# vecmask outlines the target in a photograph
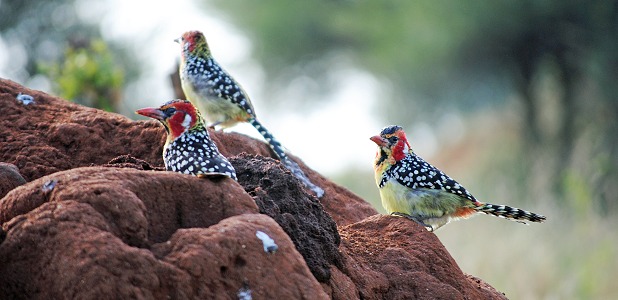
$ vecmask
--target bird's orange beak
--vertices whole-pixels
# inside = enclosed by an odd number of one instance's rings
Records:
[[[387,140],[378,135],[370,137],[370,140],[377,144],[377,145],[381,147],[386,146],[387,142]]]
[[[143,108],[138,110],[137,109],[136,113],[144,116],[152,118],[158,120],[164,120],[165,118],[165,114],[160,109],[156,108]]]

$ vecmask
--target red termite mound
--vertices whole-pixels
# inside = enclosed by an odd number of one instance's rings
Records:
[[[224,178],[199,178],[164,171],[161,155],[165,132],[156,121],[133,121],[123,116],[80,106],[6,80],[0,80],[0,200],[0,298],[97,298],[104,294],[114,298],[235,299],[250,295],[256,299],[407,299],[503,299],[507,298],[479,279],[464,274],[434,234],[405,219],[379,215],[370,205],[349,191],[308,168],[295,157],[311,180],[325,190],[325,197],[318,199],[304,189],[297,179],[276,161],[265,143],[236,133],[211,132],[212,138],[238,171],[239,182]],[[275,252],[265,251],[264,244],[256,235],[259,231],[266,233],[278,247]],[[32,95],[35,103],[25,104],[17,100],[18,93]]]

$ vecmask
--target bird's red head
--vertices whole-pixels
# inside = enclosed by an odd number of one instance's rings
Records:
[[[202,32],[198,31],[187,31],[179,38],[175,40],[177,42],[181,44],[183,56],[187,54],[199,55],[203,54],[204,55],[209,55],[210,53],[206,39]]]
[[[380,134],[369,138],[379,146],[379,148],[376,159],[380,162],[386,160],[395,160],[390,163],[394,163],[406,157],[410,152],[410,146],[408,142],[404,131],[401,126],[392,125],[383,129]]]
[[[168,141],[172,141],[187,131],[202,125],[202,121],[198,111],[188,100],[172,100],[157,108],[145,108],[137,110],[135,113],[158,120],[165,126],[168,134]]]

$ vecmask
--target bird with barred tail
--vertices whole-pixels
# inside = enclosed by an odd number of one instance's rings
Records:
[[[220,153],[217,147],[211,139],[203,122],[198,110],[188,100],[173,100],[164,104],[158,108],[144,108],[136,111],[138,114],[155,119],[163,124],[167,132],[167,137],[163,151],[163,158],[167,170],[201,177],[211,175],[222,175],[237,180],[236,174],[235,170],[228,160]]]
[[[478,213],[484,213],[524,223],[524,221],[537,222],[545,221],[545,216],[504,205],[498,205],[480,202],[460,184],[447,175],[424,160],[413,152],[403,130],[400,126],[388,126],[382,130],[380,134],[369,138],[379,146],[374,163],[375,179],[378,186],[383,206],[390,214],[405,217],[415,221],[433,231],[453,220],[470,217]]]
[[[217,62],[212,55],[204,35],[198,31],[187,31],[177,40],[182,46],[180,68],[181,86],[188,100],[195,104],[204,114],[205,119],[209,122],[211,127],[218,126],[222,128],[230,127],[240,122],[247,122],[254,126],[264,138],[283,164],[306,186],[315,192],[318,197],[322,196],[324,192],[321,188],[313,184],[306,176],[297,163],[288,157],[282,146],[266,128],[257,120],[254,108],[247,94],[243,89]]]

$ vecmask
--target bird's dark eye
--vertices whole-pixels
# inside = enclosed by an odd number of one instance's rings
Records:
[[[173,115],[176,111],[177,110],[173,107],[170,107],[166,109],[165,108],[164,113],[168,116],[169,116]]]
[[[388,142],[395,143],[398,141],[398,137],[397,136],[393,136],[387,139],[390,141]]]

